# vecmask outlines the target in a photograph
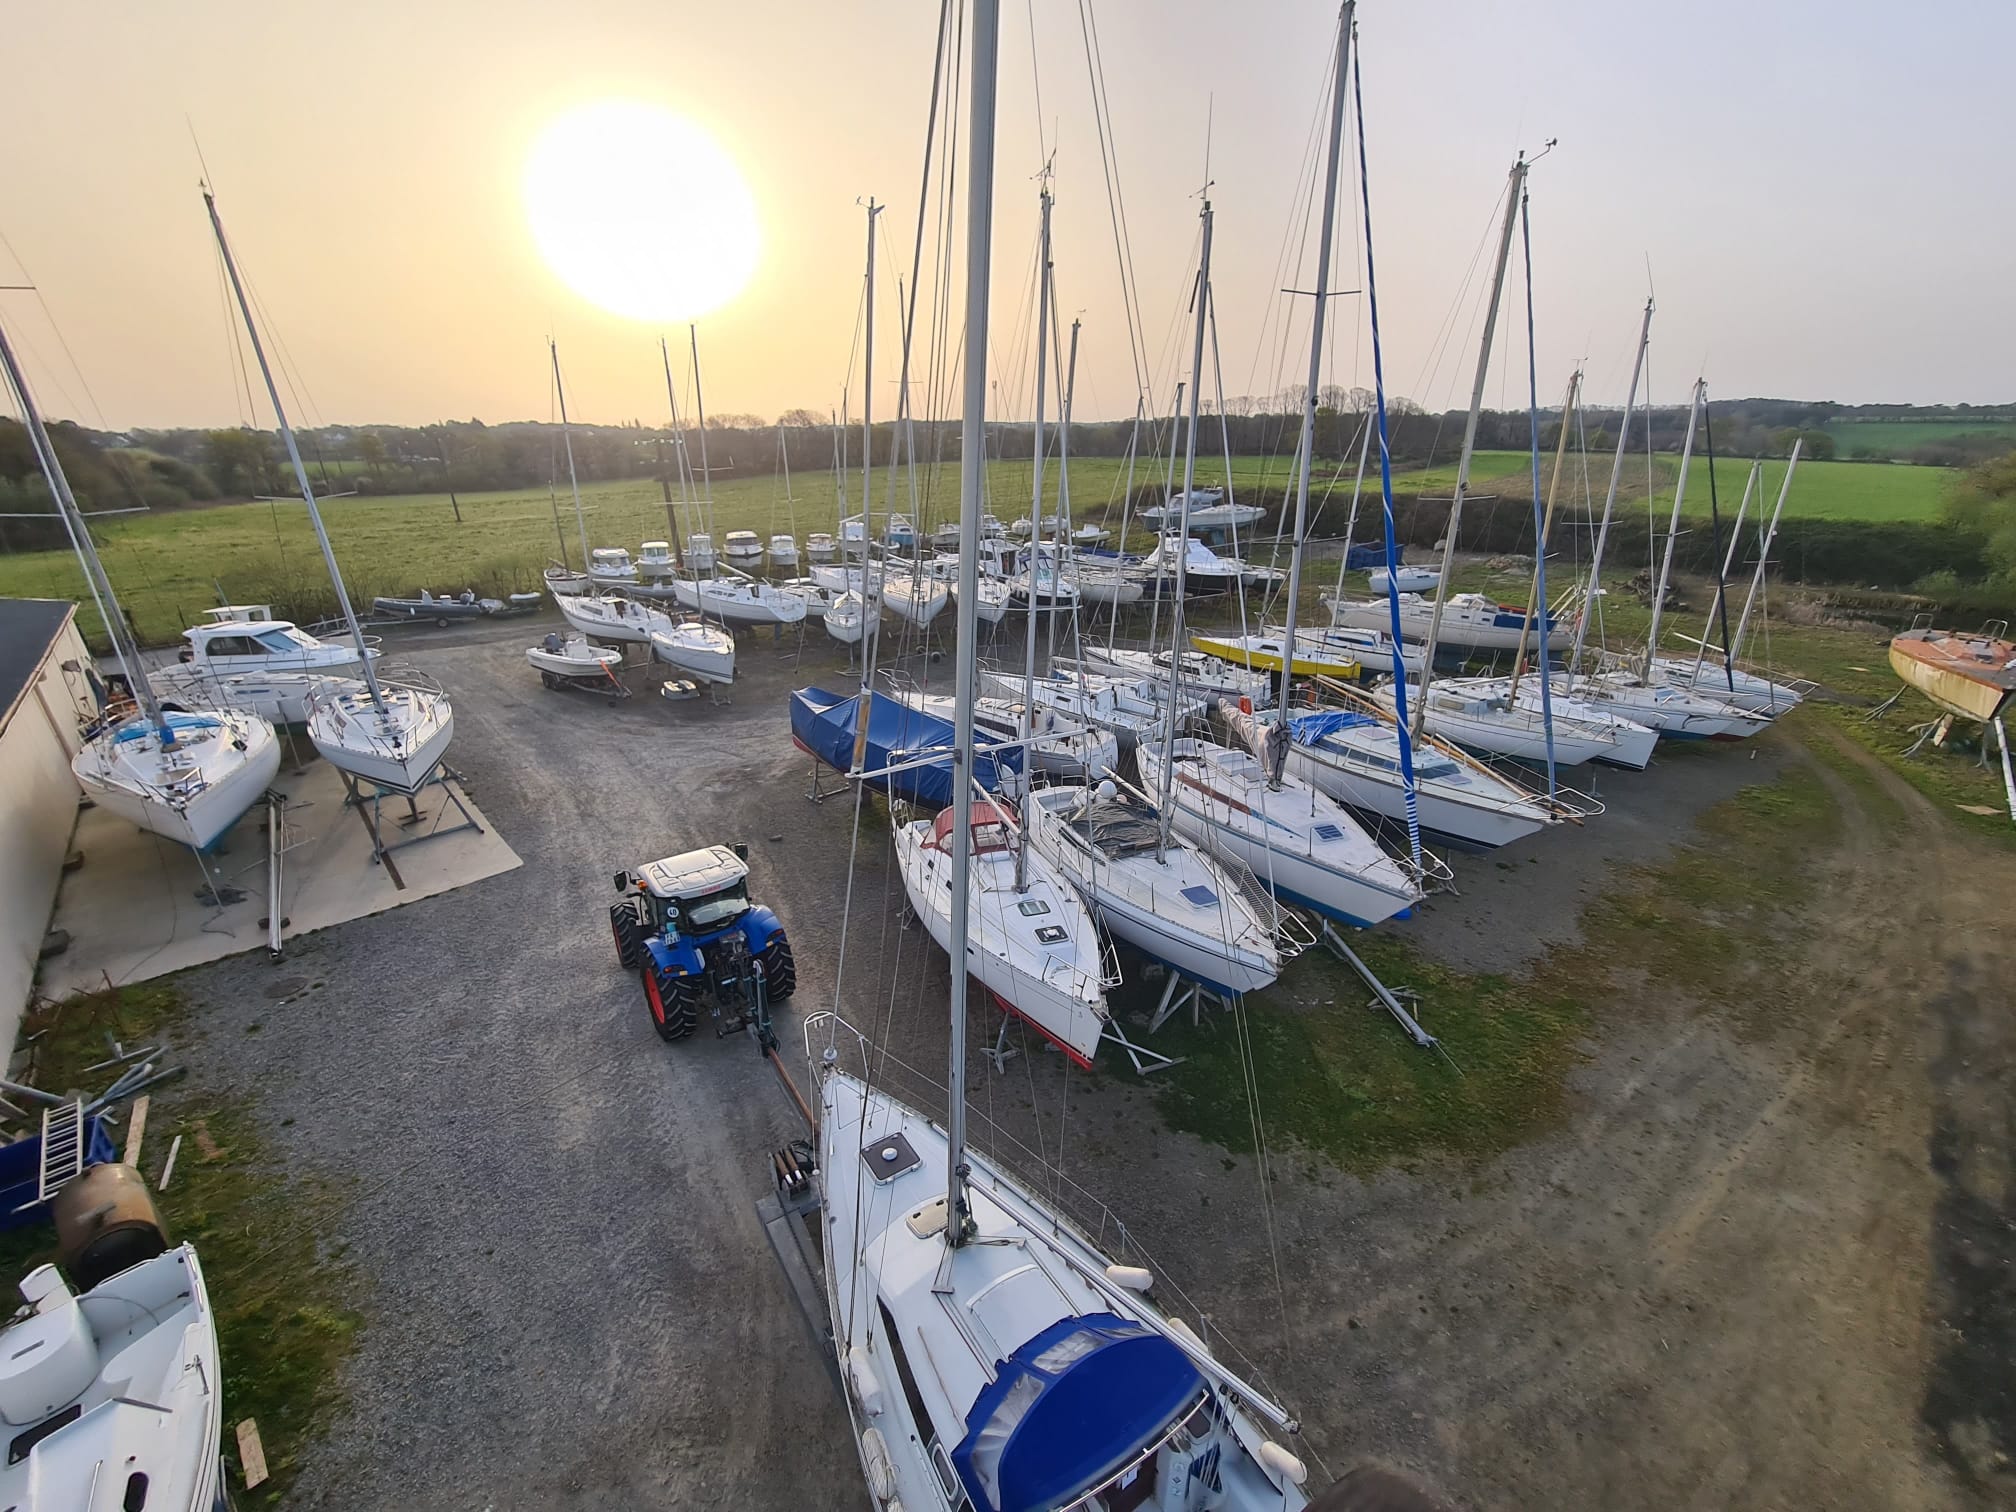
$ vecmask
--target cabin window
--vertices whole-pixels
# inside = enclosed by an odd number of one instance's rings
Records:
[[[1050,911],[1048,903],[1037,899],[1027,899],[1018,902],[1017,907],[1019,912],[1025,916],[1032,917],[1043,915]]]
[[[907,1359],[898,1331],[885,1303],[878,1300],[878,1309],[883,1335],[911,1416],[914,1434],[922,1441],[935,1441],[936,1434],[927,1408]]]
[[[956,1510],[969,1507],[970,1500],[946,1449],[941,1442],[934,1442],[932,1446],[933,1463],[949,1506]]]
[[[1042,944],[1055,944],[1063,942],[1068,936],[1068,932],[1064,927],[1057,925],[1039,926],[1035,931],[1036,939]]]
[[[285,631],[272,631],[257,637],[259,645],[271,652],[287,653],[297,649],[297,642],[291,634]]]
[[[208,644],[208,654],[213,657],[224,656],[252,656],[261,654],[262,648],[253,638],[242,636],[213,637]]]
[[[1314,828],[1314,833],[1319,839],[1327,841],[1337,841],[1343,839],[1343,832],[1338,826],[1326,822],[1317,824]]]
[[[1215,905],[1219,902],[1218,895],[1210,887],[1200,884],[1181,889],[1181,896],[1194,905],[1201,908]]]

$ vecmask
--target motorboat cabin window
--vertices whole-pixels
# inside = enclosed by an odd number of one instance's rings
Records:
[[[208,643],[208,655],[212,657],[251,657],[263,655],[266,649],[259,640],[249,636],[220,636],[211,638]]]
[[[258,643],[267,650],[279,653],[291,652],[308,643],[294,631],[277,629],[262,634],[257,637]]]

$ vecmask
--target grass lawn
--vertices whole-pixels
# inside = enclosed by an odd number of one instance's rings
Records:
[[[2009,447],[2016,448],[2016,422],[1985,419],[1887,422],[1870,420],[1841,420],[1828,423],[1825,429],[1836,441],[1838,455],[1844,458],[1894,456],[1917,448],[1971,435],[1992,435],[2002,438]]]

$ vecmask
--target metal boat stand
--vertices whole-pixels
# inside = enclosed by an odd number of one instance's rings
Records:
[[[1119,1045],[1130,1060],[1137,1074],[1145,1077],[1181,1064],[1185,1058],[1167,1056],[1131,1041],[1115,1022],[1109,1021],[1102,1035],[1102,1041],[1109,1040]],[[1183,980],[1172,973],[1172,983]]]
[[[1187,1006],[1193,1028],[1199,1025],[1203,1008],[1211,1006],[1224,1007],[1229,1005],[1225,996],[1172,970],[1148,1027],[1148,1033],[1155,1033],[1174,1015]]]
[[[391,857],[393,851],[472,828],[482,834],[482,828],[456,789],[465,782],[461,773],[443,763],[409,793],[360,779],[347,772],[340,773],[347,791],[345,807],[355,806],[372,842],[374,863],[382,864],[396,887],[402,891],[406,885]],[[404,798],[409,812],[393,821],[399,829],[415,830],[429,816],[418,807],[418,796],[430,787],[438,787],[442,796],[463,816],[461,822],[444,828],[438,826],[387,844],[382,832],[382,801],[387,797]]]

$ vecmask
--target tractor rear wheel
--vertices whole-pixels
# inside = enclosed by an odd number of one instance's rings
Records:
[[[795,959],[787,936],[780,929],[756,957],[763,964],[766,996],[772,1003],[792,997],[796,986]]]
[[[634,910],[628,904],[620,903],[610,906],[611,928],[619,967],[627,971],[637,967],[642,949],[641,929]]]
[[[661,1039],[671,1042],[687,1038],[693,1031],[697,1022],[700,993],[699,980],[661,971],[653,960],[644,961],[643,977],[645,1001],[655,1030]]]

